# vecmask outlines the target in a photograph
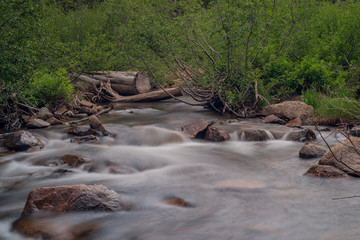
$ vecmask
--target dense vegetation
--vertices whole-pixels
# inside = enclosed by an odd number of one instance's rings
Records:
[[[152,77],[154,85],[181,85],[198,102],[222,112],[226,111],[241,116],[246,116],[264,104],[301,95],[304,101],[314,106],[320,115],[330,117],[354,118],[357,113],[356,106],[360,91],[358,85],[360,78],[360,32],[357,27],[360,20],[360,2],[355,0],[341,1],[309,0],[304,1],[284,0],[85,0],[0,0],[0,117],[21,113],[17,106],[54,106],[60,101],[70,101],[74,90],[70,83],[72,73],[100,70],[138,70],[148,72]],[[0,128],[16,127],[13,122],[0,121]],[[356,111],[344,113],[339,108],[350,108]]]

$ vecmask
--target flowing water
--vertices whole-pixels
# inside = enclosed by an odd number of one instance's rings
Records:
[[[39,220],[38,224],[61,233],[84,229],[93,229],[80,239],[129,240],[179,240],[184,239],[195,240],[222,239],[247,240],[251,239],[272,240],[310,240],[360,239],[360,198],[334,199],[360,194],[359,180],[354,178],[336,179],[322,179],[303,175],[311,165],[319,160],[300,160],[297,154],[303,143],[284,140],[291,129],[266,124],[269,140],[261,142],[246,142],[236,131],[240,128],[265,128],[256,121],[234,121],[198,107],[192,107],[171,101],[165,101],[160,103],[125,105],[119,105],[109,114],[100,118],[104,125],[115,136],[102,138],[97,144],[75,144],[70,142],[65,130],[70,127],[60,126],[32,132],[39,136],[45,144],[44,150],[31,153],[22,152],[0,156],[0,239],[25,239],[11,230],[11,223],[20,216],[29,192],[36,187],[67,185],[80,183],[91,184],[103,184],[133,201],[133,208],[129,211],[110,213],[76,213],[57,216],[43,221]],[[226,124],[222,125],[231,131],[231,142],[215,143],[187,139],[175,129],[200,118],[211,120],[220,119]],[[90,170],[79,168],[72,168],[57,161],[65,154],[73,154],[93,161],[94,165]],[[170,197],[180,198],[188,202],[188,207],[170,205],[163,201]],[[276,141],[270,132],[274,128],[286,134],[282,139]],[[332,143],[337,142],[333,135],[327,139]]]

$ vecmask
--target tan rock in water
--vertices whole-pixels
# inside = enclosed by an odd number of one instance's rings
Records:
[[[109,136],[110,134],[110,132],[105,129],[105,128],[100,121],[95,115],[94,115],[89,118],[89,124],[91,128],[96,130],[102,132],[104,136]]]
[[[184,131],[185,136],[189,138],[195,138],[199,133],[203,131],[207,128],[209,124],[203,119],[201,119],[197,121],[186,125],[180,128],[183,133]]]
[[[211,126],[210,126],[206,129],[205,138],[203,139],[210,141],[217,142],[221,142],[230,140],[230,136],[228,132],[224,131],[224,130],[217,127]]]
[[[332,166],[318,165],[314,165],[304,174],[307,175],[318,177],[331,178],[346,177],[347,175],[346,173]]]

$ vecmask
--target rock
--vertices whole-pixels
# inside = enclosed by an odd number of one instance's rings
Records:
[[[292,132],[287,136],[287,140],[303,142],[307,142],[312,141],[317,139],[315,132],[310,129],[306,129],[302,131]]]
[[[349,133],[350,135],[356,137],[360,137],[360,127],[358,126],[356,126],[352,128]]]
[[[54,117],[52,117],[46,120],[50,125],[59,125],[63,124],[63,122],[59,120]]]
[[[37,138],[29,132],[28,131],[20,130],[11,135],[5,142],[5,146],[9,148],[10,150],[23,151],[30,149],[40,149],[43,147],[43,143]]]
[[[72,143],[76,143],[80,144],[85,143],[94,143],[98,141],[98,138],[96,136],[92,135],[88,135],[86,136],[74,137],[70,139],[71,144]]]
[[[342,177],[346,177],[347,175],[346,173],[332,166],[320,165],[314,165],[304,174],[318,177],[333,178]]]
[[[199,133],[203,131],[207,128],[209,124],[203,119],[201,119],[197,121],[186,125],[180,128],[183,133],[184,131],[185,136],[189,138],[195,138]]]
[[[32,119],[34,120],[30,120],[27,124],[27,128],[32,129],[41,128],[45,128],[51,125],[47,122],[41,119]]]
[[[48,187],[43,187],[32,190],[29,194],[22,215],[24,217],[37,213],[50,213],[59,214],[69,212],[89,211],[112,212],[126,210],[130,210],[131,204],[129,200],[124,198],[114,191],[102,185],[93,185],[77,184],[75,185]]]
[[[218,142],[226,141],[230,140],[230,136],[228,132],[224,131],[224,130],[217,127],[211,126],[209,126],[206,130],[205,134],[205,138],[204,139],[209,141]]]
[[[247,130],[243,130],[238,133],[240,140],[245,141],[264,141],[272,139],[274,139],[274,136],[269,131],[261,129],[245,129]]]
[[[338,143],[331,147],[331,151],[329,150],[323,155],[319,162],[319,165],[326,165],[333,166],[351,175],[360,176],[360,138],[355,137],[351,137],[351,138]],[[336,159],[334,158],[333,154],[335,155]]]
[[[56,115],[61,116],[68,111],[67,107],[64,105],[62,106],[54,112]]]
[[[190,204],[184,200],[180,198],[174,197],[170,197],[165,199],[164,198],[164,203],[171,205],[182,207],[191,207],[191,204]]]
[[[95,135],[99,135],[99,133],[94,129],[84,126],[75,126],[67,130],[67,133],[71,135],[78,136]]]
[[[96,109],[83,106],[79,106],[81,107],[77,107],[77,111],[80,113],[86,113],[88,115],[93,115],[97,113],[97,110]]]
[[[95,115],[94,115],[89,118],[89,124],[91,128],[101,132],[103,132],[101,133],[105,136],[110,136],[110,132],[105,129],[105,128],[100,121]]]
[[[291,127],[296,127],[300,128],[302,126],[302,122],[300,118],[296,118],[294,119],[293,119],[287,122],[286,125],[286,126]]]
[[[84,106],[90,108],[91,108],[95,106],[94,104],[86,100],[81,100],[79,103],[79,105]]]
[[[286,124],[286,122],[278,117],[272,114],[267,116],[262,120],[263,125],[264,124],[269,123],[281,124],[282,125]]]
[[[80,119],[88,117],[88,114],[84,113],[77,113],[79,114],[74,114],[74,116],[72,117],[76,118],[80,118]]]
[[[67,155],[69,154],[65,155],[60,159],[63,161],[63,162],[68,164],[69,166],[74,167],[78,167],[83,164],[87,164],[91,162],[87,160],[77,156],[73,155]]]
[[[300,118],[304,123],[304,121],[309,122],[314,113],[314,109],[312,106],[308,105],[303,102],[299,101],[284,101],[284,102],[277,104],[270,105],[265,107],[263,111],[263,115],[269,115],[273,114],[278,117],[281,118],[286,118],[290,120],[297,118]]]
[[[65,112],[63,115],[67,117],[74,117],[74,113],[73,112],[69,110],[70,111]]]
[[[51,112],[50,112],[48,108],[44,107],[42,107],[39,111],[36,116],[36,118],[41,119],[46,121],[48,119],[54,116],[53,115]]]
[[[299,152],[299,157],[302,158],[315,158],[323,156],[324,154],[324,153],[328,150],[323,147],[318,145],[312,144],[307,144],[303,146]]]

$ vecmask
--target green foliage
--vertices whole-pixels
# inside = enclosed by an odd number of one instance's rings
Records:
[[[61,102],[66,102],[70,103],[72,99],[72,94],[74,93],[74,89],[69,79],[66,75],[67,73],[65,69],[59,69],[56,71],[50,71],[46,69],[39,71],[35,72],[29,84],[28,88],[25,89],[23,93],[26,98],[28,102],[35,106],[39,106],[50,105]]]

